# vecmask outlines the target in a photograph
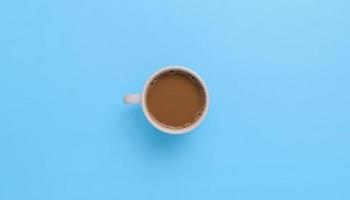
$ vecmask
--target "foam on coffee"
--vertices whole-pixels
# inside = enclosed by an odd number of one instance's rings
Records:
[[[206,105],[206,96],[202,84],[192,75],[186,72],[179,70],[169,70],[160,74],[153,79],[146,90],[146,103],[147,109],[153,118],[161,125],[173,129],[181,129],[191,125],[199,119],[203,113]]]

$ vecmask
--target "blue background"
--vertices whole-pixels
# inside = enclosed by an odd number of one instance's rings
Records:
[[[41,0],[29,1],[13,0],[0,2],[0,199],[33,199],[37,200],[60,199],[244,199],[317,199],[350,200],[350,59],[350,3],[346,0],[306,0],[283,1],[225,0],[117,1],[107,0],[95,1]],[[184,136],[171,136],[160,133],[148,124],[139,107],[122,105],[122,96],[129,92],[139,92],[149,75],[161,66],[179,64],[191,67],[205,79],[211,94],[211,106],[207,118],[197,130]]]

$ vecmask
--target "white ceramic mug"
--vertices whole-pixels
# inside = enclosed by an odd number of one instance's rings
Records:
[[[168,66],[163,68],[162,68],[154,73],[146,82],[144,86],[143,90],[141,94],[128,94],[124,96],[124,103],[129,104],[141,104],[143,111],[144,114],[149,122],[156,128],[161,131],[165,133],[176,135],[183,134],[188,132],[199,126],[200,123],[202,122],[206,115],[208,111],[209,105],[209,95],[207,87],[205,83],[201,77],[196,73],[192,70],[186,67],[182,66]],[[172,129],[161,125],[156,122],[151,116],[147,108],[146,101],[146,95],[147,89],[149,85],[156,76],[168,70],[177,70],[185,72],[190,74],[196,78],[201,84],[203,87],[206,97],[206,102],[205,107],[203,113],[199,119],[189,126],[185,127],[181,129]]]

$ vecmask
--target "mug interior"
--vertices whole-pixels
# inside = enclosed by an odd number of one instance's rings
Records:
[[[202,121],[205,117],[207,113],[208,109],[209,101],[209,97],[207,88],[204,82],[200,76],[196,73],[190,69],[182,66],[168,66],[170,67],[165,67],[159,70],[152,75],[147,81],[144,87],[142,94],[142,100],[141,98],[142,108],[144,113],[149,122],[156,128],[163,132],[170,134],[182,134],[190,131],[197,127]],[[170,128],[164,125],[163,125],[155,119],[152,116],[147,107],[146,98],[148,89],[153,80],[159,75],[171,70],[174,70],[179,71],[190,74],[191,75],[197,80],[203,89],[204,92],[205,102],[202,115],[191,124],[188,126],[181,128]]]

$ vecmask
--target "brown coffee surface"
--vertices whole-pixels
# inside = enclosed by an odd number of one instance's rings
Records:
[[[205,95],[203,87],[196,78],[186,72],[170,70],[172,71],[165,72],[155,78],[151,83],[147,90],[146,97],[146,105],[148,110],[157,122],[166,127],[176,129],[183,128],[192,124],[202,115],[206,102]]]

